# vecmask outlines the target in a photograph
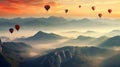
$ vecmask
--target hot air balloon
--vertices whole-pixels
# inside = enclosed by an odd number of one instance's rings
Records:
[[[79,8],[81,8],[81,5],[79,5]]]
[[[68,13],[68,9],[65,9],[65,13]]]
[[[44,7],[47,12],[50,8],[50,5],[45,5]]]
[[[95,6],[93,6],[90,8],[94,11],[95,10]]]
[[[18,32],[20,28],[20,25],[16,24],[15,27],[15,28]]]
[[[102,15],[100,12],[98,15],[101,19]]]
[[[11,34],[15,31],[14,30],[13,28],[10,28],[9,31]]]
[[[112,11],[112,9],[108,9],[109,15]]]

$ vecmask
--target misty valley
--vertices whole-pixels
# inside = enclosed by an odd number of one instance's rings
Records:
[[[98,37],[94,37],[83,35],[79,35],[79,36],[75,38],[71,38],[63,36],[53,33],[47,33],[43,31],[39,31],[33,35],[28,37],[24,37],[16,38],[12,40],[9,38],[4,36],[4,38],[2,35],[0,42],[0,67],[118,67],[120,66],[119,61],[120,63],[120,49],[119,51],[120,45],[120,36],[118,35],[116,36],[112,35],[111,37],[106,35],[105,35]],[[114,30],[111,32],[115,33],[119,31],[120,30]],[[91,33],[91,31],[90,31],[86,33]]]

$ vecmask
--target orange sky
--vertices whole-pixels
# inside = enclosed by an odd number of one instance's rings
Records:
[[[25,17],[30,17],[35,16],[33,17],[37,16],[35,17],[48,16],[52,15],[59,16],[80,17],[97,17],[98,12],[99,13],[102,13],[104,17],[116,18],[120,18],[120,0],[0,0],[0,16],[3,17],[14,17],[18,16]],[[51,6],[51,7],[49,11],[45,11],[44,6],[46,4],[52,5]],[[109,15],[107,11],[110,7],[113,11],[112,14]],[[94,11],[91,10],[91,6],[96,6],[96,10]],[[67,9],[65,8],[69,9],[69,13],[67,14],[65,14],[64,9]],[[80,8],[78,8],[79,5],[83,6]]]

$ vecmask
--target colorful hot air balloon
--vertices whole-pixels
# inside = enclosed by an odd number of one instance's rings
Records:
[[[65,9],[65,13],[68,13],[68,9]]]
[[[50,8],[50,5],[45,5],[44,7],[47,12]]]
[[[101,19],[102,15],[100,12],[98,15]]]
[[[9,31],[11,34],[15,31],[14,30],[13,28],[10,28]]]
[[[20,28],[20,25],[16,24],[15,27],[15,28],[18,32]]]
[[[93,6],[90,8],[94,11],[95,10],[95,6]]]
[[[109,15],[112,11],[112,9],[108,9]]]
[[[81,8],[81,5],[79,5],[79,8]]]

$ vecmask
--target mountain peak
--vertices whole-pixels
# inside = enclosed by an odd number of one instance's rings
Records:
[[[41,31],[38,32],[32,36],[31,36],[27,38],[20,38],[16,39],[16,41],[20,41],[21,43],[21,41],[27,43],[29,43],[27,41],[34,43],[37,43],[35,42],[40,43],[46,43],[56,41],[61,39],[65,39],[66,37],[61,36],[53,33],[48,33]]]
[[[49,35],[54,36],[59,36],[59,35],[52,33],[48,33],[41,31],[37,32],[34,36],[36,37],[43,36],[49,36],[47,35],[51,36]]]
[[[42,31],[40,31],[38,32],[33,36],[37,36],[35,37],[44,35],[49,34]]]
[[[91,31],[90,30],[86,31],[86,33],[95,33],[95,31]]]
[[[84,21],[87,22],[91,20],[87,18],[83,18],[83,19],[80,20],[82,21]]]
[[[78,39],[90,39],[94,37],[84,36],[81,35],[76,38]]]
[[[109,38],[106,36],[101,36],[98,38],[104,39],[105,38]]]
[[[39,34],[44,33],[46,32],[40,31],[39,31],[35,34]]]
[[[47,17],[50,18],[60,18],[65,19],[63,17],[51,16]]]
[[[51,20],[52,21],[65,21],[66,19],[62,17],[61,17],[52,16],[48,17],[49,21]]]
[[[112,32],[119,32],[120,30],[112,30]]]
[[[120,39],[120,36],[115,36],[110,39],[114,39],[115,38],[116,39]]]

